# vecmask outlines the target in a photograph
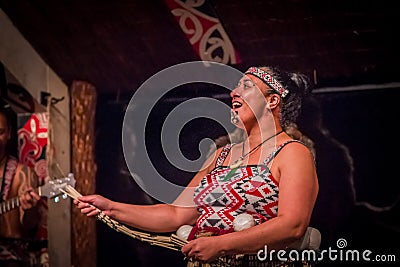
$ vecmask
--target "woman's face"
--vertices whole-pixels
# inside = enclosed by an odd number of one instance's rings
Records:
[[[267,108],[266,97],[271,90],[267,85],[257,78],[252,75],[244,75],[240,80],[234,90],[230,94],[232,98],[232,112],[236,114],[240,120],[236,125],[236,126],[241,128],[248,123],[255,122],[265,114]]]

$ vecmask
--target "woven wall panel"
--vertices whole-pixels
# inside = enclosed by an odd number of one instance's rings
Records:
[[[95,117],[97,96],[95,87],[86,82],[80,81],[73,81],[71,88],[71,98],[72,148],[72,168],[76,181],[76,189],[83,195],[93,194],[95,191],[95,182],[97,167],[95,160],[94,150],[95,140]],[[79,209],[72,207],[72,261],[74,266],[96,267],[96,221],[92,218],[88,218],[80,213]]]

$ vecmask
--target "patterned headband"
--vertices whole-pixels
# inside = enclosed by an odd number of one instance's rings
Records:
[[[278,93],[282,97],[284,97],[290,92],[282,86],[272,75],[265,71],[256,67],[251,67],[244,73],[246,74],[250,74],[256,76]]]

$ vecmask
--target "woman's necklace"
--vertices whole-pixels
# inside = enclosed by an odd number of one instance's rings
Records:
[[[243,160],[247,157],[257,149],[263,145],[264,143],[268,141],[274,137],[278,136],[279,134],[283,132],[283,130],[281,130],[281,131],[269,137],[252,149],[247,153],[243,155],[244,149],[244,141],[243,143],[242,152],[242,156],[229,166],[231,170],[225,177],[223,180],[223,182],[228,181],[235,173],[238,168],[243,162]]]
[[[244,149],[244,143],[243,141],[242,152],[242,156],[238,159],[232,164],[230,166],[231,169],[234,169],[240,166],[241,163],[242,165],[243,160],[260,147],[266,142],[273,138],[274,137],[278,136],[279,134],[283,132],[283,130],[281,130],[281,131],[269,137],[256,146],[248,152],[247,153],[243,155]]]

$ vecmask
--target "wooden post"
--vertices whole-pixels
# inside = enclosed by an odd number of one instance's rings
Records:
[[[83,81],[73,81],[71,88],[71,120],[72,134],[72,169],[76,182],[75,188],[83,195],[93,194],[95,190],[97,166],[95,162],[94,148],[95,144],[95,116],[97,97],[95,87],[88,83]],[[88,218],[80,213],[79,209],[73,207],[72,212],[72,260],[73,266],[95,267],[97,255],[96,238],[96,220],[92,218]]]

